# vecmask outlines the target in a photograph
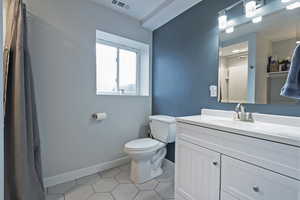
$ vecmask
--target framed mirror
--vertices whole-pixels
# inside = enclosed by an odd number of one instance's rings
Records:
[[[227,15],[227,27],[220,31],[219,38],[219,93],[218,97],[220,103],[242,103],[265,104],[293,104],[298,102],[297,100],[280,96],[281,89],[286,81],[290,67],[292,55],[296,46],[300,44],[300,1],[298,7],[291,9],[287,9],[290,4],[283,3],[279,0],[274,0],[267,4],[266,3],[259,8],[256,8],[255,13],[252,17],[246,17],[244,6],[238,8],[241,9],[240,16],[229,18],[232,7],[226,11]]]

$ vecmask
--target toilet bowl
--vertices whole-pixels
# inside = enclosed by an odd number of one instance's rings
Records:
[[[137,139],[126,143],[123,150],[127,153],[131,160],[131,172],[130,176],[132,181],[135,183],[143,183],[148,181],[156,177],[161,175],[163,173],[162,166],[163,161],[167,153],[166,147],[167,143],[175,142],[175,118],[167,116],[158,116],[150,116],[150,123],[151,133],[154,139],[150,138]]]
[[[166,144],[156,140],[148,138],[140,139],[134,140],[126,144],[124,150],[129,156],[131,160],[131,180],[136,183],[141,183],[146,182],[162,174],[163,172],[161,166],[164,159],[166,155]]]

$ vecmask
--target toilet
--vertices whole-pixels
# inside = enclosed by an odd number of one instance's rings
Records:
[[[161,175],[163,172],[162,167],[162,163],[167,153],[166,144],[175,142],[176,132],[176,121],[174,117],[167,116],[163,115],[157,115],[155,116],[150,116],[150,124],[151,134],[154,139],[150,138],[146,138],[134,140],[129,142],[125,144],[124,150],[129,156],[131,160],[131,172],[130,176],[132,181],[135,183],[143,183],[148,181],[156,177]]]

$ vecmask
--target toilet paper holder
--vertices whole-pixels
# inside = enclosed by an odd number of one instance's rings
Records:
[[[97,121],[101,121],[107,118],[107,114],[105,113],[93,113],[92,115],[92,119],[93,119]]]

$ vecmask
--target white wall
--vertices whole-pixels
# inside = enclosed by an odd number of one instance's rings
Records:
[[[292,56],[295,48],[296,47],[296,43],[297,39],[296,38],[292,38],[292,39],[278,41],[276,42],[272,42],[272,56],[277,56],[279,60],[285,59],[289,58],[290,60]]]
[[[36,89],[37,105],[42,146],[43,173],[45,177],[50,177],[71,171],[99,164],[119,158],[125,155],[123,151],[123,145],[128,141],[136,138],[144,132],[144,127],[151,112],[151,97],[96,96],[96,60],[95,53],[96,29],[115,34],[152,45],[152,33],[142,28],[138,21],[100,6],[87,0],[28,0],[29,16],[29,40]],[[100,123],[90,120],[93,112],[107,112],[108,119]]]
[[[255,102],[261,104],[267,104],[267,93],[268,95],[267,88],[267,77],[266,79],[267,68],[268,56],[272,55],[271,54],[271,42],[267,39],[263,37],[263,35],[258,34],[256,38],[257,38],[256,43],[257,48],[256,51],[256,79],[255,88],[256,86],[255,95]]]

